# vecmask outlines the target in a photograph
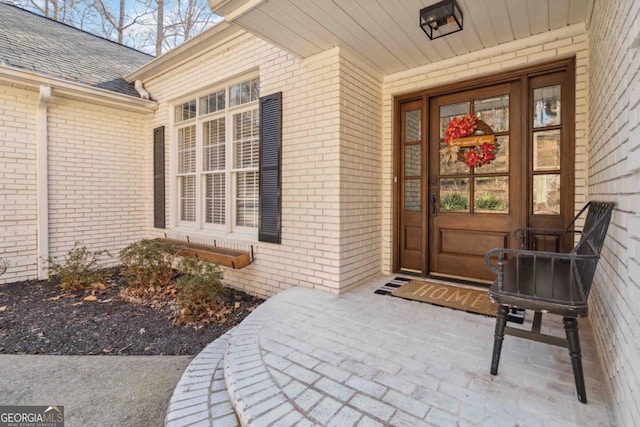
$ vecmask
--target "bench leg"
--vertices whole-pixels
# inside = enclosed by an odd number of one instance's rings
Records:
[[[500,305],[497,311],[497,316],[494,337],[493,355],[492,356],[491,371],[490,371],[492,375],[497,375],[498,368],[501,350],[504,337],[504,333],[505,325],[507,320],[508,312],[508,306]]]
[[[541,331],[542,313],[543,312],[537,311],[534,314],[534,318],[532,324],[532,331],[538,333],[542,332]]]
[[[582,364],[581,359],[581,352],[578,329],[578,323],[576,318],[564,317],[563,322],[568,342],[568,346],[572,364],[578,399],[581,403],[587,403],[587,399],[586,395]]]

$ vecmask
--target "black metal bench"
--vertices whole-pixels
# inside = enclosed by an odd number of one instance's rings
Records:
[[[499,276],[489,290],[489,298],[499,305],[495,329],[491,374],[497,375],[500,356],[504,334],[511,335],[568,348],[571,359],[579,402],[587,403],[582,366],[577,317],[584,317],[588,315],[588,298],[597,264],[609,224],[614,203],[590,201],[578,214],[565,230],[540,230],[544,235],[561,236],[568,233],[581,233],[581,239],[569,253],[498,248],[489,250],[485,257],[486,266]],[[536,311],[530,331],[505,326],[509,309],[514,307]],[[542,312],[562,315],[567,339],[540,333]],[[579,231],[571,229],[583,212],[587,212],[583,230]],[[535,233],[535,229],[521,229],[519,235],[526,236]]]

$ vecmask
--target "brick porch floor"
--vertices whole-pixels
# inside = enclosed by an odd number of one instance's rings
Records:
[[[390,277],[380,277],[341,296],[304,288],[294,288],[272,297],[228,335],[213,343],[191,363],[174,392],[166,417],[166,426],[234,426],[238,424],[256,426],[375,426],[379,425],[416,426],[486,426],[613,426],[608,396],[600,385],[601,368],[597,360],[588,320],[582,319],[580,325],[588,404],[577,402],[568,350],[506,336],[498,377],[489,375],[494,319],[426,304],[377,295],[372,292],[388,281]],[[548,333],[563,334],[561,319],[546,315],[542,326]]]

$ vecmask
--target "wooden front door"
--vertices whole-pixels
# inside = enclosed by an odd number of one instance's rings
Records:
[[[512,231],[524,223],[526,200],[522,168],[526,142],[521,123],[520,81],[447,95],[432,97],[429,102],[429,199],[430,205],[429,274],[488,280],[492,279],[492,273],[485,267],[484,256],[489,249],[497,247],[518,247],[519,243],[513,236]],[[495,158],[487,165],[468,167],[466,163],[460,160],[445,159],[439,151],[447,146],[444,142],[445,130],[450,120],[465,114],[476,115],[492,129],[496,141]],[[469,146],[462,151],[473,149]]]
[[[495,278],[484,265],[484,254],[493,247],[516,248],[523,244],[512,232],[521,227],[563,228],[574,214],[575,61],[564,60],[473,81],[396,97],[395,183],[395,270],[414,274],[461,278],[477,281],[490,281]],[[469,167],[462,161],[443,158],[441,150],[446,147],[443,134],[451,119],[468,113],[477,115],[489,126],[497,144],[496,158],[487,165]],[[572,246],[567,240],[554,243],[557,250]]]

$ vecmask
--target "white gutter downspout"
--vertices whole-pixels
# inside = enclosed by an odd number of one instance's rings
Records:
[[[134,85],[134,87],[137,92],[142,99],[149,100],[150,98],[149,94],[146,90],[143,85],[143,82],[140,80],[135,80]]]
[[[36,121],[36,130],[37,148],[36,152],[37,166],[37,180],[36,184],[37,192],[37,247],[38,279],[48,279],[49,238],[48,208],[48,104],[51,98],[51,86],[40,86],[37,110]]]

